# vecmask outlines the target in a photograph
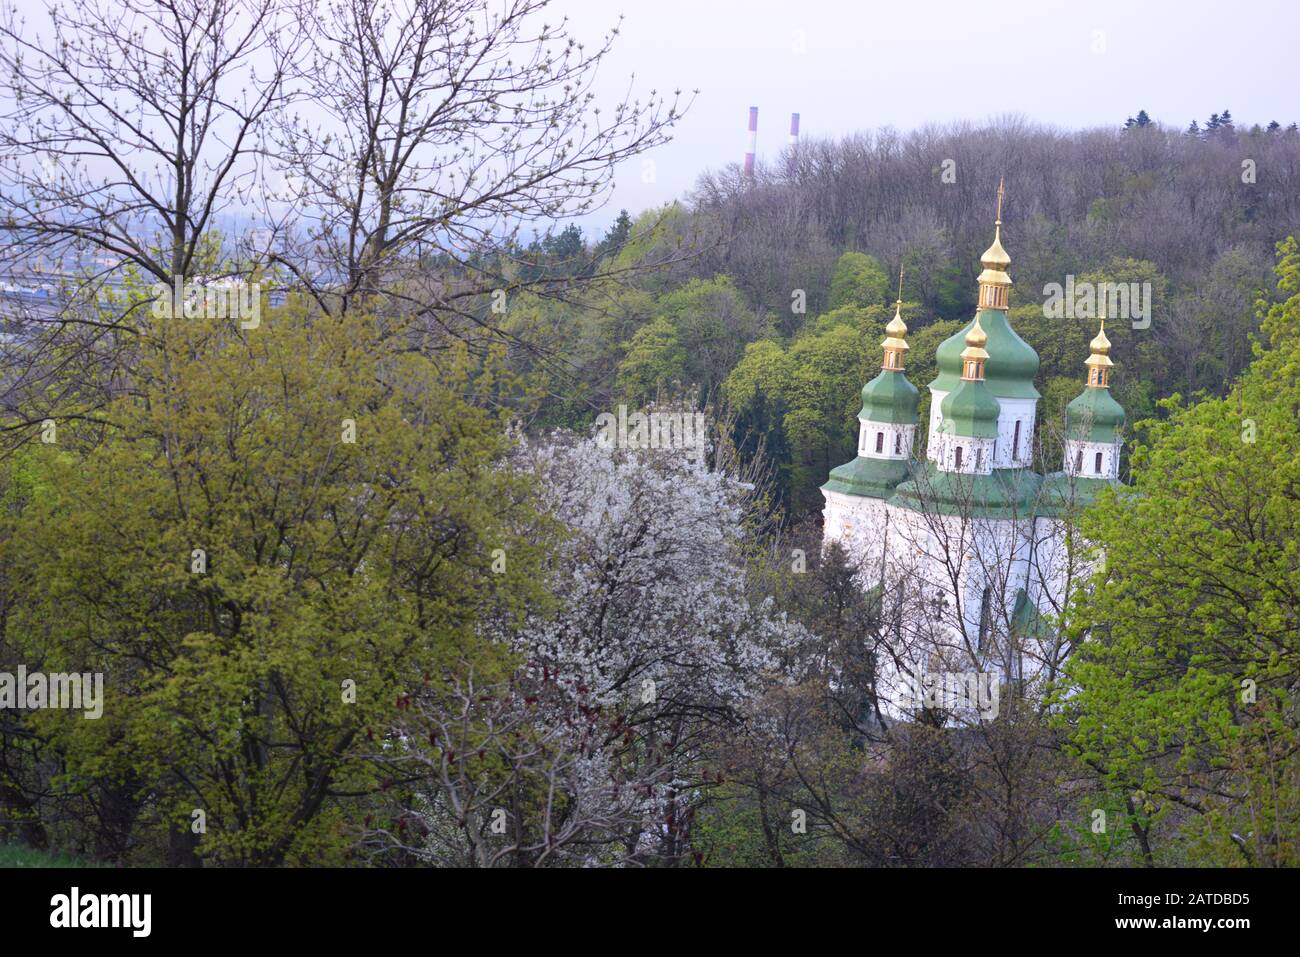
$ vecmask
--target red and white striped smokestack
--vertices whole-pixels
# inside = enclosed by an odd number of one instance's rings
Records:
[[[800,113],[792,113],[791,117],[789,135],[789,146],[797,146],[799,141],[799,133]]]
[[[751,107],[749,111],[747,151],[745,155],[744,172],[747,177],[753,177],[756,148],[758,107]]]

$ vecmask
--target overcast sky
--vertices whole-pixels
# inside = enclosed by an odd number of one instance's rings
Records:
[[[623,14],[622,32],[597,84],[601,95],[613,97],[635,72],[638,91],[700,88],[700,94],[670,144],[653,152],[655,182],[645,183],[640,159],[620,168],[611,206],[589,220],[593,229],[611,220],[621,206],[634,212],[685,194],[702,170],[743,159],[749,106],[759,107],[758,154],[772,157],[786,144],[790,113],[799,111],[803,136],[837,135],[885,126],[905,131],[930,123],[1016,113],[1038,122],[1071,129],[1115,125],[1144,107],[1154,119],[1181,128],[1227,107],[1238,124],[1300,121],[1300,61],[1296,49],[1300,2],[1284,0],[1231,4],[1201,0],[1112,2],[905,0],[894,2],[731,0],[557,0],[554,10],[568,14],[574,36],[594,41]]]

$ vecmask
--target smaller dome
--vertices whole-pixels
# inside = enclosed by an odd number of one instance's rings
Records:
[[[917,424],[919,420],[918,406],[919,402],[919,391],[906,377],[901,370],[883,370],[863,387],[861,395],[863,404],[858,419],[872,422],[894,424]]]
[[[981,326],[978,313],[975,322],[964,338],[966,348],[962,351],[961,356],[963,360],[985,360],[990,356],[984,348],[988,341],[988,337]]]
[[[996,438],[1001,407],[983,380],[972,380],[964,379],[941,401],[942,429],[952,434],[965,437]]]
[[[1066,410],[1066,438],[1085,441],[1109,443],[1117,439],[1117,431],[1125,421],[1124,410],[1106,388],[1087,388],[1084,392],[1069,403]]]
[[[1106,319],[1101,319],[1101,328],[1088,344],[1088,348],[1093,352],[1083,363],[1090,369],[1111,367],[1115,364],[1110,359],[1110,339],[1106,338]]]

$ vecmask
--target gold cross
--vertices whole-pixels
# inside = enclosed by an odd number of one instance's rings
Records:
[[[1004,195],[1004,178],[1000,177],[998,192],[997,211],[997,221],[1000,225],[1001,219],[1001,212]]]
[[[903,278],[904,272],[902,264],[900,263],[899,281],[898,298],[898,303],[901,304],[901,295],[903,284]]]

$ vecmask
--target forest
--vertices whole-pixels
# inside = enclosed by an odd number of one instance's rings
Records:
[[[703,169],[689,194],[589,233],[572,220],[602,207],[616,166],[666,143],[690,107],[689,94],[651,93],[595,111],[595,72],[617,38],[583,46],[542,16],[538,0],[381,3],[345,0],[314,30],[293,3],[128,0],[80,5],[37,31],[10,11],[0,13],[0,95],[13,105],[0,123],[0,225],[6,276],[50,291],[38,304],[6,287],[0,355],[0,847],[121,866],[582,867],[1279,867],[1300,865],[1300,133],[1289,117],[1237,119],[1226,109],[1171,129],[1141,110],[1105,129],[1062,130],[1014,116],[801,141],[747,175],[738,163]],[[900,651],[886,601],[845,549],[823,543],[821,485],[858,451],[858,414],[895,310],[907,321],[908,371],[926,421],[937,347],[971,321],[996,215],[1011,262],[1010,324],[1039,356],[1035,468],[1059,472],[1066,405],[1081,392],[1100,313],[1081,301],[1066,319],[1046,308],[1052,288],[1124,283],[1149,292],[1143,317],[1107,321],[1114,397],[1126,411],[1119,484],[1062,521],[1082,560],[1067,599],[1026,632],[1007,616],[997,635],[1050,663],[1037,679],[1003,686],[995,719],[966,720],[932,702],[899,716],[877,686],[883,662]],[[102,713],[14,703],[22,674],[102,676]],[[678,423],[702,454],[626,441],[628,412]],[[230,229],[236,210],[259,228]]]

